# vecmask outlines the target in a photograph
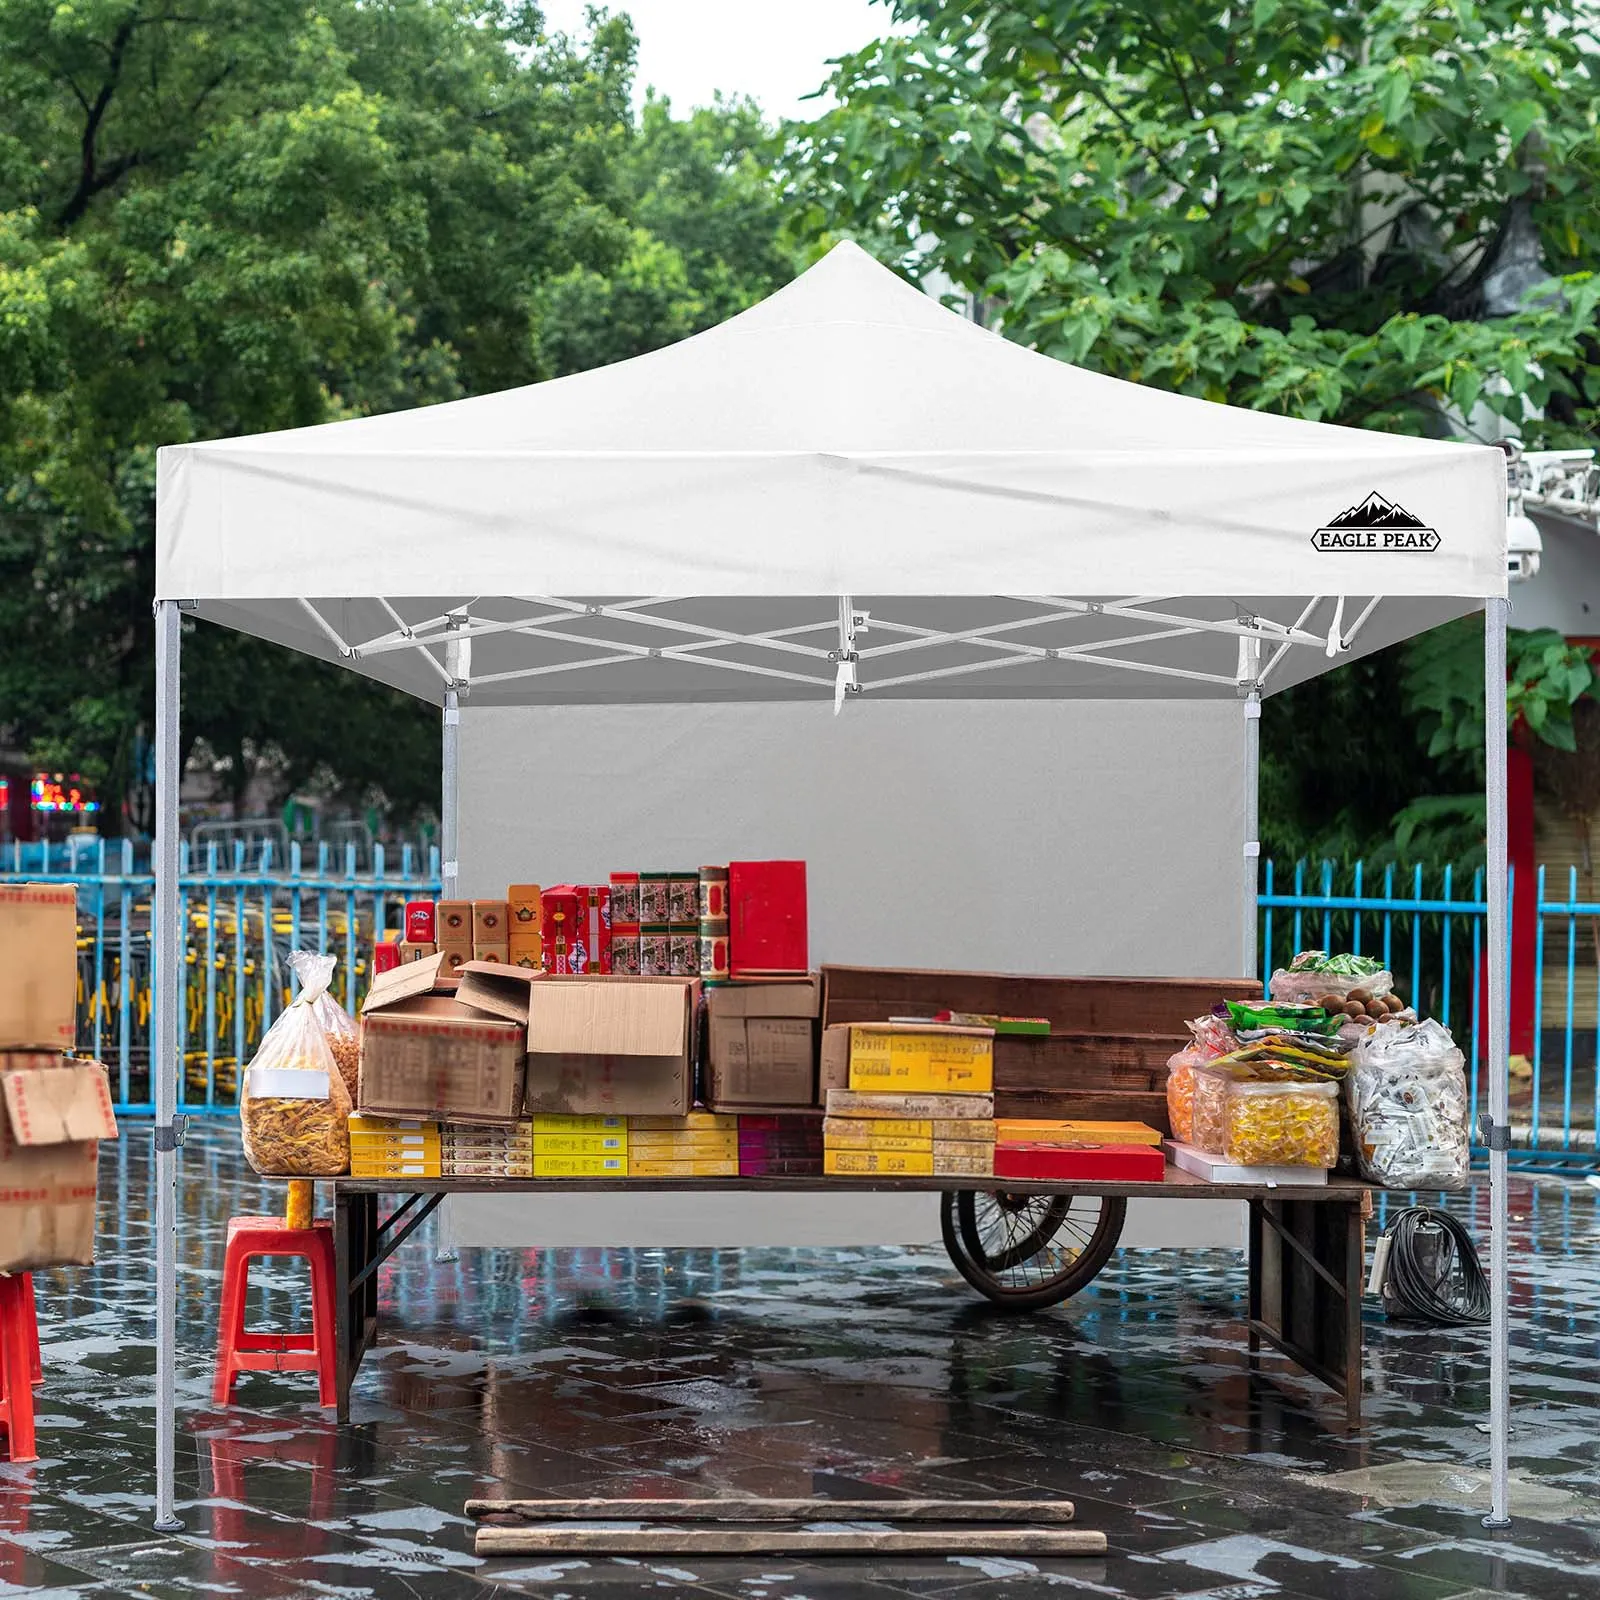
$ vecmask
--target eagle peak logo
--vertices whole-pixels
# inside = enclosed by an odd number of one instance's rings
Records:
[[[1439,534],[1405,509],[1373,491],[1360,504],[1345,511],[1315,531],[1312,542],[1320,552],[1367,551],[1385,553],[1428,553],[1436,550],[1441,542]]]

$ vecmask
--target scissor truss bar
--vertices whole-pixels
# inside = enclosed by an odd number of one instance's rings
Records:
[[[517,597],[531,610],[517,619],[476,618],[470,600],[438,616],[408,623],[388,600],[380,602],[392,628],[363,642],[350,643],[307,601],[303,608],[346,658],[362,659],[415,650],[448,685],[462,691],[656,659],[799,684],[825,692],[838,686],[835,667],[848,668],[852,687],[865,692],[962,677],[1026,663],[1050,661],[1090,665],[1238,689],[1239,676],[1139,659],[1140,649],[1206,633],[1227,636],[1253,646],[1252,664],[1264,645],[1273,648],[1255,683],[1263,683],[1283,656],[1295,646],[1323,649],[1331,643],[1306,628],[1322,597],[1314,597],[1292,625],[1245,612],[1230,621],[1190,616],[1174,608],[1176,596],[1138,595],[1098,601],[1056,596],[993,596],[1029,610],[1023,615],[974,627],[937,629],[858,611],[854,599],[841,602],[851,608],[850,646],[830,648],[841,621],[835,615],[751,633],[682,618],[663,608],[681,606],[685,597],[658,596],[604,603],[544,596]],[[469,665],[471,640],[506,638],[570,645],[586,653],[574,659],[473,673]],[[1071,630],[1098,616],[1152,625],[1114,638],[1037,643],[1040,629]],[[874,679],[871,667],[917,652],[958,649],[972,652],[975,659]],[[602,637],[581,627],[591,618],[644,631],[645,638]],[[1377,606],[1374,599],[1332,646],[1347,648]],[[449,644],[462,668],[459,678],[441,664],[436,649]],[[867,645],[864,637],[875,631],[896,636],[891,641]],[[662,635],[679,635],[678,643],[661,643]],[[806,642],[807,634],[824,636],[825,642]],[[828,672],[799,670],[805,662]],[[749,658],[768,653],[768,663]]]

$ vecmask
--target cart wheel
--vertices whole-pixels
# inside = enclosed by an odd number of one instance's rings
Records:
[[[954,1191],[941,1195],[941,1216],[944,1244],[955,1266],[969,1284],[994,1303],[1011,1309],[1030,1310],[1061,1303],[1086,1286],[1102,1269],[1119,1240],[1127,1207],[1121,1198],[1063,1194],[1035,1195],[1007,1192]]]

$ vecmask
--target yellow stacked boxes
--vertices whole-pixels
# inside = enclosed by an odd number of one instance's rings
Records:
[[[440,1126],[436,1121],[357,1115],[348,1118],[351,1155],[351,1176],[365,1178],[411,1178],[434,1179],[442,1176],[442,1150]]]
[[[692,1113],[686,1116],[636,1116],[629,1119],[628,1174],[632,1177],[718,1177],[739,1175],[738,1116],[707,1113]]]
[[[551,1115],[534,1116],[531,1123],[532,1169],[533,1177],[624,1177],[629,1174],[629,1118],[615,1115]]]
[[[533,1177],[533,1151],[531,1123],[525,1120],[511,1126],[456,1123],[445,1123],[442,1130],[442,1165],[445,1176],[496,1178]]]
[[[828,1089],[828,1115],[824,1121],[824,1173],[832,1175],[987,1176],[993,1173],[993,1033],[985,1029],[893,1024],[858,1024],[829,1031],[824,1050],[848,1051],[848,1090]]]

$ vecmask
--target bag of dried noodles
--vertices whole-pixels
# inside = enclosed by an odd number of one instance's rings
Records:
[[[347,1172],[349,1164],[348,1120],[353,1102],[315,1007],[325,995],[333,964],[329,959],[325,973],[319,972],[272,1025],[242,1079],[240,1101],[241,1134],[245,1153],[255,1170],[264,1175],[296,1177],[336,1176]]]
[[[330,992],[338,957],[298,950],[288,957],[288,964],[306,992],[320,991],[311,1003],[314,1014],[326,1037],[339,1072],[353,1105],[357,1099],[360,1038],[357,1023]]]

